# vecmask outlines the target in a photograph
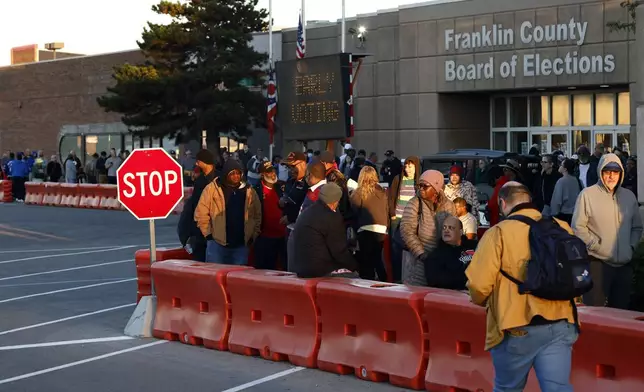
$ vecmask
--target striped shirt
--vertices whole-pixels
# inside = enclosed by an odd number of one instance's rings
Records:
[[[415,188],[414,179],[409,179],[404,177],[401,184],[400,189],[399,195],[396,204],[396,218],[401,219],[405,208],[407,204],[415,195]]]

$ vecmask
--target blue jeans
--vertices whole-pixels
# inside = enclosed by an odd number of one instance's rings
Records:
[[[495,379],[494,392],[523,392],[530,371],[533,366],[542,392],[573,392],[570,382],[572,348],[578,337],[577,331],[574,325],[562,320],[552,324],[520,327],[505,333],[505,337],[501,344],[491,349],[491,354],[495,371]]]
[[[245,246],[234,248],[229,248],[221,245],[214,241],[208,241],[207,245],[205,262],[232,265],[247,265],[248,261],[249,249]]]

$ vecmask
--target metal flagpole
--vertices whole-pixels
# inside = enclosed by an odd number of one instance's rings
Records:
[[[272,1],[273,0],[269,0],[269,72],[273,72],[273,27]],[[273,157],[274,143],[272,139],[269,148],[269,158],[272,163]]]
[[[342,0],[342,10],[341,31],[341,52],[345,54],[346,40],[346,27],[345,6],[345,0]]]
[[[306,24],[305,9],[305,4],[306,0],[302,0],[302,6],[301,15],[302,19],[303,39],[306,46],[306,28],[307,22]]]

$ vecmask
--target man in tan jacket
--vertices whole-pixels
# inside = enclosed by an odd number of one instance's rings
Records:
[[[206,262],[240,265],[247,265],[249,248],[260,234],[262,218],[262,211],[260,202],[254,189],[242,181],[243,169],[238,161],[230,159],[224,165],[221,176],[213,180],[204,190],[195,211],[194,218],[202,234],[207,241]]]
[[[570,301],[550,301],[528,294],[520,294],[517,285],[502,275],[500,269],[521,282],[525,279],[528,261],[531,257],[529,239],[529,226],[516,220],[504,220],[489,229],[481,239],[466,273],[471,299],[475,304],[486,307],[487,328],[485,349],[491,352],[495,373],[494,391],[522,391],[525,387],[530,369],[534,367],[542,392],[573,392],[570,380],[572,347],[579,335],[574,324],[573,310]],[[520,215],[536,220],[541,219],[541,212],[533,205],[529,190],[518,182],[510,181],[499,190],[499,209],[504,217]],[[567,223],[557,220],[558,224],[572,235],[572,230]]]

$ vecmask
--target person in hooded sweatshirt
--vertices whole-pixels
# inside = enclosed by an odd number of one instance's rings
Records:
[[[399,234],[396,234],[403,215],[404,210],[407,204],[416,194],[416,187],[421,173],[419,157],[414,156],[410,156],[405,159],[402,173],[395,176],[389,188],[388,195],[390,222],[390,227],[389,231],[391,239],[391,256],[392,270],[394,282],[400,282],[402,278],[402,255],[403,249],[402,244],[398,241],[402,241]]]
[[[606,306],[623,309],[627,309],[629,305],[634,272],[632,257],[635,249],[641,240],[643,229],[638,203],[633,192],[622,187],[625,172],[620,159],[616,154],[609,153],[602,156],[597,167],[598,182],[584,189],[578,197],[572,220],[572,227],[575,234],[586,243],[591,262],[591,274],[594,284],[593,289],[583,297],[584,304],[592,306]]]
[[[442,231],[442,237],[438,245],[425,261],[425,274],[427,281],[429,287],[454,290],[465,290],[467,279],[465,272],[471,260],[477,245],[477,241],[468,239],[464,234],[462,222],[456,216],[447,216],[444,221]]]
[[[206,262],[237,265],[246,265],[248,261],[249,248],[260,234],[262,219],[262,208],[255,190],[242,181],[243,175],[243,168],[240,162],[230,159],[224,164],[221,176],[217,178],[205,187],[195,211],[194,218],[203,236],[207,240],[206,257]]]

